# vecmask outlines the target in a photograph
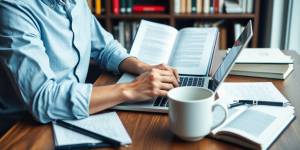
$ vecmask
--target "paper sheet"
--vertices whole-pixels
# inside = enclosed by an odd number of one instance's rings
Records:
[[[67,122],[88,130],[117,140],[120,141],[123,145],[132,143],[131,139],[128,134],[117,114],[116,112],[107,112],[109,113],[104,113],[91,116],[85,119],[79,120],[63,120]],[[81,134],[57,125],[53,122],[53,126],[55,138],[55,142],[56,146],[59,145],[77,144],[84,143],[97,143],[101,142],[101,141]]]

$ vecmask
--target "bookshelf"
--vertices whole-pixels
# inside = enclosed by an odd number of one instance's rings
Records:
[[[166,0],[160,1],[156,0],[152,0],[153,1],[157,2],[166,7],[165,12],[155,13],[132,13],[128,14],[124,13],[115,14],[113,11],[113,4],[114,0],[101,0],[106,2],[102,3],[102,7],[106,10],[99,15],[94,13],[96,17],[103,26],[107,30],[112,33],[114,32],[114,26],[117,26],[119,22],[125,21],[128,22],[137,22],[143,19],[154,21],[170,25],[178,29],[185,27],[195,26],[193,25],[198,22],[211,23],[222,21],[222,28],[225,29],[226,34],[225,36],[225,45],[221,46],[221,48],[225,49],[232,46],[234,39],[234,24],[238,23],[244,26],[250,18],[253,22],[253,30],[254,34],[249,47],[257,47],[258,45],[260,7],[261,0],[252,0],[253,4],[253,13],[211,13],[207,14],[203,13],[175,13],[175,0]],[[92,7],[93,12],[95,12],[93,9],[97,0],[88,0],[93,2]],[[138,2],[142,2],[144,1],[138,0],[134,0]],[[151,2],[151,0],[146,0],[145,1]]]

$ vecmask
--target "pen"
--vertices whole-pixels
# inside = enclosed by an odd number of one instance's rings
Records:
[[[268,101],[252,100],[237,100],[239,101],[235,101],[237,102],[245,104],[259,105],[263,105],[276,106],[287,106],[291,104],[287,102],[280,102]]]
[[[83,143],[81,144],[75,144],[65,145],[55,146],[55,150],[83,150],[87,149],[98,148],[111,147],[111,145],[106,143]]]
[[[229,103],[228,108],[231,108],[239,106],[244,105],[244,103],[237,102],[235,103],[230,104]]]
[[[55,123],[60,126],[64,127],[71,130],[82,134],[88,136],[102,141],[106,143],[107,143],[112,145],[110,146],[117,147],[121,146],[121,142],[118,141],[114,139],[104,136],[100,134],[96,133],[90,131],[74,125],[64,121],[60,120],[56,120]]]

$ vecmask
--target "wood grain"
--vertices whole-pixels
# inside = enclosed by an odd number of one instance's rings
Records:
[[[184,149],[188,150],[197,149],[208,149],[210,150],[229,149],[227,150],[244,149],[238,146],[208,138],[202,140],[197,142],[185,142],[179,139],[170,132],[168,125],[168,118],[166,114],[158,114],[135,112],[117,111],[124,125],[132,139],[133,143],[127,147],[123,147],[119,149],[153,149],[157,150],[162,149],[171,149],[180,150]],[[52,129],[50,124],[44,125],[37,123],[30,119],[24,119],[13,126],[0,140],[0,149],[4,150],[7,149],[41,149],[45,150],[54,148],[53,136]],[[300,94],[300,56],[294,52],[290,51],[284,51],[293,57],[295,61],[294,65],[295,69],[293,73],[285,80],[276,80],[260,78],[233,76],[229,76],[225,82],[273,82],[276,87],[287,97],[296,109],[296,116],[300,116],[299,107],[300,109],[300,100],[299,102]],[[277,150],[282,149],[299,149],[300,145],[300,121],[297,117],[279,137],[271,147],[271,149]],[[117,77],[106,73],[101,75],[95,83],[94,86],[112,84],[116,81]],[[214,64],[218,64],[218,59],[214,60]],[[223,55],[217,55],[219,59]]]

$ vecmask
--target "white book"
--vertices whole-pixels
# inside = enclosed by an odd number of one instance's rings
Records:
[[[240,4],[239,5],[239,1],[231,0],[225,0],[224,5],[225,5],[225,9],[227,13],[242,13],[243,11],[243,10]]]
[[[132,141],[116,112],[107,112],[109,113],[104,113],[93,115],[87,118],[79,120],[64,120],[64,121],[84,129],[112,138],[121,142],[122,145],[132,144]],[[60,126],[54,123],[52,123],[53,128],[54,132],[55,145],[58,146],[75,144],[90,143],[101,143],[102,141],[90,137]]]
[[[204,14],[209,14],[210,2],[210,0],[204,0],[203,5],[203,10]]]
[[[247,11],[245,12],[249,13],[253,13],[254,1],[255,0],[247,0]]]
[[[237,64],[241,64],[243,63],[247,64],[252,63],[266,63],[277,64],[281,64],[283,63],[288,64],[293,63],[293,61],[290,56],[285,55],[280,49],[276,48],[245,48],[238,57],[236,61]]]
[[[178,69],[179,73],[184,74],[204,75],[208,74],[208,72],[212,56],[213,51],[215,46],[215,42],[218,34],[218,28],[195,28],[191,27],[178,30],[173,27],[166,25],[152,22],[144,20],[142,20],[132,47],[130,54],[149,64],[154,64],[152,65],[163,63],[168,64]]]
[[[239,36],[242,30],[240,29],[242,28],[241,25],[242,24],[236,23],[234,25],[234,36],[236,41]]]
[[[119,41],[123,46],[124,48],[125,46],[125,22],[124,21],[120,21],[118,24],[119,28]]]
[[[178,70],[179,74],[200,75],[207,76],[209,72],[211,64],[213,52],[214,51],[218,34],[218,28],[201,28],[191,27],[185,28],[178,30],[173,27],[167,25],[151,22],[150,21],[142,20],[135,38],[133,45],[129,54],[138,58],[142,61],[149,64],[156,65],[161,63],[170,65]],[[125,72],[122,76],[119,82],[129,82],[133,80],[135,76],[131,76]]]
[[[277,106],[255,105],[244,105],[229,109],[229,114],[227,119],[221,126],[217,128],[212,131],[212,137],[230,142],[252,149],[267,149],[274,142],[281,132],[285,131],[284,130],[295,117],[294,112],[294,107],[290,106],[282,107]],[[247,100],[260,100],[269,101],[284,102],[289,102],[271,82],[245,82],[243,83],[223,83],[218,90],[218,94],[220,98],[217,102],[223,105],[233,104],[233,100],[249,99]],[[222,113],[215,112],[216,118],[214,121],[218,122],[219,117],[221,120],[222,116],[217,115]]]
[[[219,13],[223,13],[224,0],[219,0]]]
[[[270,78],[273,79],[283,79],[287,78],[289,74],[293,71],[293,68],[288,68],[285,72],[281,73],[264,72],[247,71],[241,71],[235,70],[231,70],[230,74],[233,75],[247,76],[254,77]]]
[[[180,12],[180,0],[174,0],[174,12],[177,14],[181,13]]]

